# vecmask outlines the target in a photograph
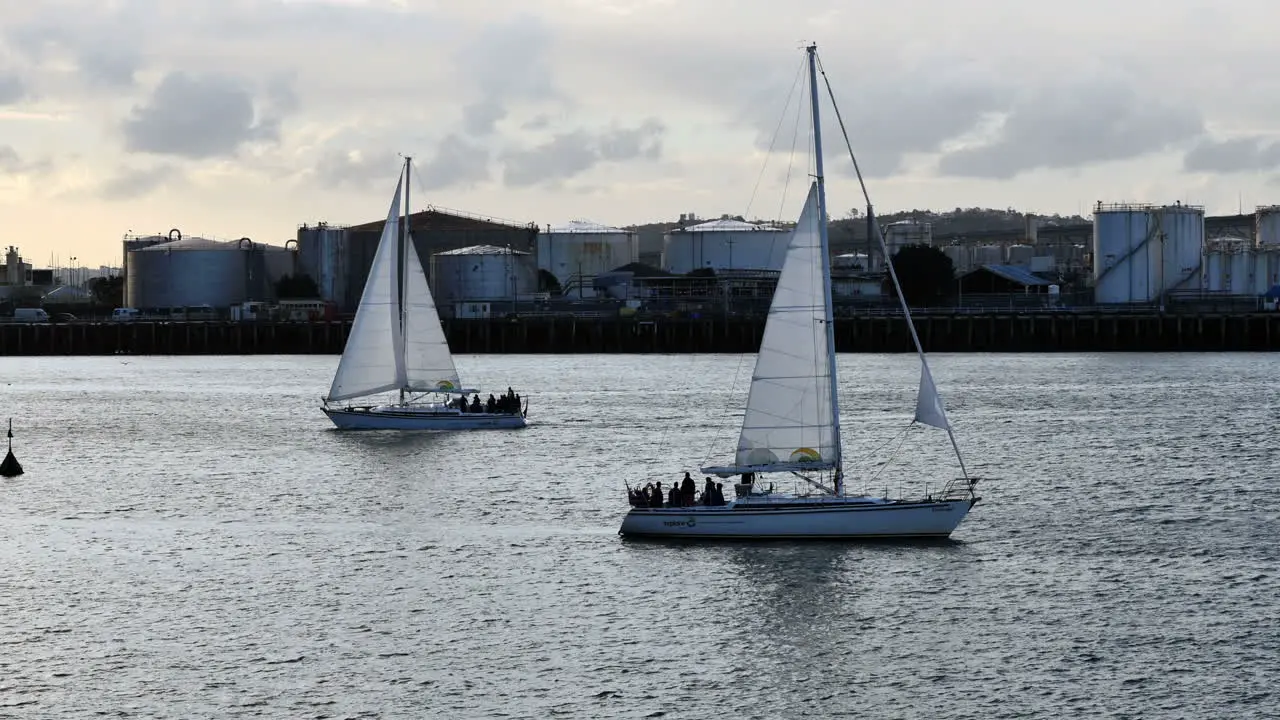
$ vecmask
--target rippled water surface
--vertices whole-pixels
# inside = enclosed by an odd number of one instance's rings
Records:
[[[1280,505],[1276,503],[1280,358],[1272,355],[953,355],[931,359],[972,473],[987,475],[982,501],[947,544],[689,544],[622,541],[615,533],[626,507],[622,480],[673,479],[705,460],[726,461],[734,442],[754,356],[459,356],[465,381],[498,391],[511,385],[532,397],[529,429],[448,434],[337,433],[318,409],[337,357],[0,359],[0,417],[12,414],[25,477],[0,481],[0,716],[26,718],[144,717],[453,718],[1127,717],[1249,718],[1278,716]],[[918,368],[909,356],[841,356],[846,448],[864,484],[894,492],[944,480],[956,470],[944,433],[924,428],[898,437],[910,416]]]

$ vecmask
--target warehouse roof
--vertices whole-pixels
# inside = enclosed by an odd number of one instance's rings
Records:
[[[1036,275],[1021,266],[1000,264],[985,264],[970,272],[977,272],[984,269],[1006,280],[1026,286],[1045,286],[1053,284],[1051,281]]]
[[[490,245],[477,245],[436,253],[439,256],[457,256],[480,255],[529,255],[530,253],[513,249],[509,247],[501,247]]]
[[[460,211],[448,210],[442,208],[430,207],[426,210],[409,214],[410,227],[414,229],[476,229],[513,230],[536,231],[536,224],[520,224]],[[368,231],[381,232],[386,220],[382,219],[348,227],[352,231]]]

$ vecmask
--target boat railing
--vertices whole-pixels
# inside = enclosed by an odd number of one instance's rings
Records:
[[[964,477],[951,479],[943,488],[940,499],[945,500],[970,500],[975,496],[974,487],[980,478],[965,478]]]

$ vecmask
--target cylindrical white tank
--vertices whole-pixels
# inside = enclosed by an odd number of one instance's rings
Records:
[[[1255,213],[1255,236],[1257,245],[1261,247],[1280,247],[1280,206],[1274,205],[1258,206]]]
[[[1019,244],[1009,246],[1007,254],[1007,264],[1014,265],[1025,267],[1029,266],[1034,255],[1034,248],[1030,245]]]
[[[346,280],[348,271],[344,263],[347,233],[345,229],[322,224],[316,226],[300,228],[297,235],[298,249],[298,271],[311,277],[315,283],[322,299],[328,302],[344,302],[346,295]]]
[[[9,246],[6,255],[6,281],[9,286],[19,286],[23,285],[25,279],[20,254],[15,246]]]
[[[469,247],[438,253],[431,258],[432,293],[437,305],[449,305],[459,302],[477,300],[500,301],[513,301],[519,296],[535,292],[537,287],[537,264],[532,254],[503,247],[483,245]]]
[[[662,269],[675,274],[685,274],[695,270],[781,270],[790,236],[789,232],[770,227],[729,219],[721,219],[671,231],[665,236],[662,257]]]
[[[1160,208],[1159,214],[1163,283],[1161,291],[1197,289],[1205,248],[1205,233],[1204,210],[1197,206],[1175,205]]]
[[[1242,295],[1252,293],[1254,281],[1254,270],[1252,249],[1247,247],[1226,255],[1226,281],[1228,293]]]
[[[578,285],[590,290],[592,278],[638,260],[639,247],[637,233],[585,221],[576,220],[561,226],[551,227],[537,236],[537,268],[553,273],[563,288],[576,281]]]
[[[943,251],[952,261],[954,272],[959,273],[968,272],[972,266],[972,253],[970,247],[963,245],[952,245],[944,247]]]
[[[1004,258],[1003,248],[998,245],[984,245],[973,248],[973,265],[975,266],[1003,264]]]
[[[1159,221],[1157,208],[1144,205],[1120,205],[1102,206],[1100,203],[1094,214],[1094,269],[1095,301],[1100,304],[1133,303],[1151,302],[1159,296],[1162,285],[1162,266],[1158,241]]]
[[[1226,292],[1227,287],[1226,276],[1227,265],[1226,260],[1227,254],[1221,249],[1215,248],[1207,251],[1205,255],[1202,287],[1206,292],[1221,293]]]
[[[1254,277],[1253,294],[1261,295],[1265,294],[1273,287],[1280,284],[1280,245],[1268,245],[1258,247],[1253,254],[1254,270]]]
[[[891,256],[904,246],[911,245],[932,245],[932,229],[930,223],[924,223],[911,220],[904,220],[886,224],[883,229],[885,243]]]

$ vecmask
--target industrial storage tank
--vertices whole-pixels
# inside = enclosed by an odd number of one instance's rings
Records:
[[[970,247],[963,245],[950,245],[943,249],[944,254],[948,256],[951,260],[956,273],[968,272],[972,267],[972,260],[973,254]]]
[[[1095,302],[1105,304],[1158,302],[1167,291],[1192,288],[1200,284],[1205,253],[1204,212],[1202,207],[1181,205],[1162,206],[1118,204],[1105,206],[1100,202],[1094,212],[1094,270]]]
[[[1009,245],[1006,262],[1009,264],[1024,267],[1029,267],[1034,254],[1034,249],[1032,245]]]
[[[1218,249],[1211,249],[1206,251],[1202,279],[1202,290],[1213,293],[1225,293],[1228,285],[1226,278],[1226,254]]]
[[[1094,214],[1094,279],[1095,301],[1100,304],[1150,302],[1160,295],[1163,268],[1158,245],[1158,210],[1152,206],[1123,204],[1104,206],[1100,203]]]
[[[537,268],[554,274],[563,289],[574,285],[589,291],[592,287],[590,280],[598,275],[637,261],[639,254],[638,235],[634,232],[581,220],[576,220],[560,226],[547,226],[547,231],[537,236]]]
[[[791,233],[779,229],[732,219],[722,219],[673,230],[665,235],[662,259],[662,269],[675,274],[686,274],[694,270],[781,270]]]
[[[1280,245],[1268,245],[1259,247],[1253,252],[1254,274],[1253,294],[1264,295],[1273,287],[1280,285]]]
[[[998,245],[984,245],[973,248],[973,263],[975,267],[985,265],[994,265],[1003,264],[1004,260],[1004,253],[1002,247]]]
[[[1255,212],[1255,234],[1256,242],[1259,247],[1280,247],[1280,206],[1274,205],[1258,206]]]
[[[346,257],[347,233],[345,229],[320,223],[312,227],[304,226],[299,228],[297,236],[298,254],[297,260],[299,273],[307,275],[315,282],[321,298],[327,302],[342,303],[346,297],[348,269],[344,261]]]
[[[903,247],[909,245],[932,245],[932,229],[930,223],[923,223],[910,220],[905,220],[886,224],[883,229],[884,240],[890,256],[894,254]]]
[[[1201,286],[1202,291],[1214,293],[1232,293],[1233,277],[1241,276],[1242,256],[1249,251],[1252,241],[1248,238],[1227,235],[1207,239],[1204,253]],[[1252,274],[1251,270],[1244,274]],[[1237,285],[1242,281],[1236,280]]]
[[[1235,295],[1242,295],[1251,294],[1255,280],[1252,248],[1246,246],[1228,255],[1225,260],[1225,276],[1226,292]]]
[[[514,301],[518,298],[537,291],[537,270],[536,259],[532,254],[503,247],[480,245],[437,253],[431,260],[431,279],[433,296],[438,306],[446,307],[465,301]]]
[[[250,300],[265,300],[274,292],[267,268],[265,249],[247,238],[226,242],[197,237],[190,237],[129,252],[126,280],[126,304],[130,307],[145,309],[173,308],[206,305],[221,309]]]
[[[1162,291],[1198,289],[1205,247],[1205,219],[1203,207],[1179,205],[1161,207],[1159,214],[1163,284]]]

